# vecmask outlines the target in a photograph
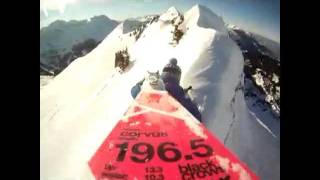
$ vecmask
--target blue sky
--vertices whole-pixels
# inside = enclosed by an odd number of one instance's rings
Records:
[[[117,20],[123,20],[127,18],[141,16],[151,14],[158,14],[166,11],[169,7],[174,6],[180,11],[184,12],[191,8],[194,4],[200,4],[208,7],[214,12],[222,17],[226,23],[234,24],[246,30],[260,34],[276,41],[280,43],[280,0],[40,0],[40,27],[46,26],[50,23],[58,19],[68,20],[75,19],[87,19],[96,15],[107,15],[109,18]]]

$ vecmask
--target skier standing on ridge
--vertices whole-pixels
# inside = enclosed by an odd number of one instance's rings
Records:
[[[190,98],[186,96],[187,91],[191,89],[193,87],[189,86],[187,89],[183,89],[179,84],[180,84],[181,74],[181,69],[177,64],[177,59],[173,58],[169,60],[169,62],[163,69],[162,73],[161,74],[161,78],[164,84],[165,90],[172,96],[180,103],[192,114],[200,121],[201,121],[201,114],[196,106],[191,100]],[[137,96],[141,89],[141,87],[145,79],[144,79],[140,81],[131,89],[132,98],[133,97],[134,98]]]

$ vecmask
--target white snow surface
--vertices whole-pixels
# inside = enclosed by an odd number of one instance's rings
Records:
[[[147,70],[152,71],[161,70],[171,57],[178,58],[178,64],[182,70],[182,86],[193,85],[191,96],[201,106],[204,125],[228,147],[262,179],[280,179],[280,139],[274,136],[249,112],[244,99],[243,91],[235,90],[238,85],[243,86],[243,57],[239,48],[228,36],[223,20],[208,9],[197,4],[184,14],[184,21],[179,28],[183,29],[185,33],[179,43],[174,48],[171,44],[173,26],[162,19],[164,17],[168,18],[175,9],[171,8],[160,17],[159,21],[148,25],[137,41],[127,33],[123,35],[124,29],[123,23],[117,26],[95,49],[85,56],[77,59],[40,91],[40,165],[40,177],[44,180],[52,178],[86,180],[94,179],[87,163],[133,101],[130,92],[131,87],[144,77]],[[130,55],[130,60],[134,62],[132,67],[126,72],[121,75],[114,67],[114,53],[127,47]]]

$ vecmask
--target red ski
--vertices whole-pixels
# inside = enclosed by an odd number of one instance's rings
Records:
[[[97,180],[125,179],[128,180],[194,180],[198,179],[205,180],[254,180],[259,179],[253,172],[232,153],[211,133],[180,104],[165,91],[160,91],[152,90],[150,91],[143,91],[138,95],[134,104],[130,106],[128,110],[99,148],[88,163],[93,174]]]

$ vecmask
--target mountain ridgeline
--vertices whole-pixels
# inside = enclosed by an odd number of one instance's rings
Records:
[[[245,81],[251,81],[254,85],[259,92],[255,92],[248,88],[246,88],[245,97],[250,98],[254,97],[257,101],[253,105],[261,106],[264,112],[266,109],[263,105],[268,104],[274,114],[278,117],[280,117],[280,44],[264,37],[263,36],[247,32],[235,26],[229,26],[229,36],[237,43],[241,50],[244,57],[245,65],[244,64]]]

